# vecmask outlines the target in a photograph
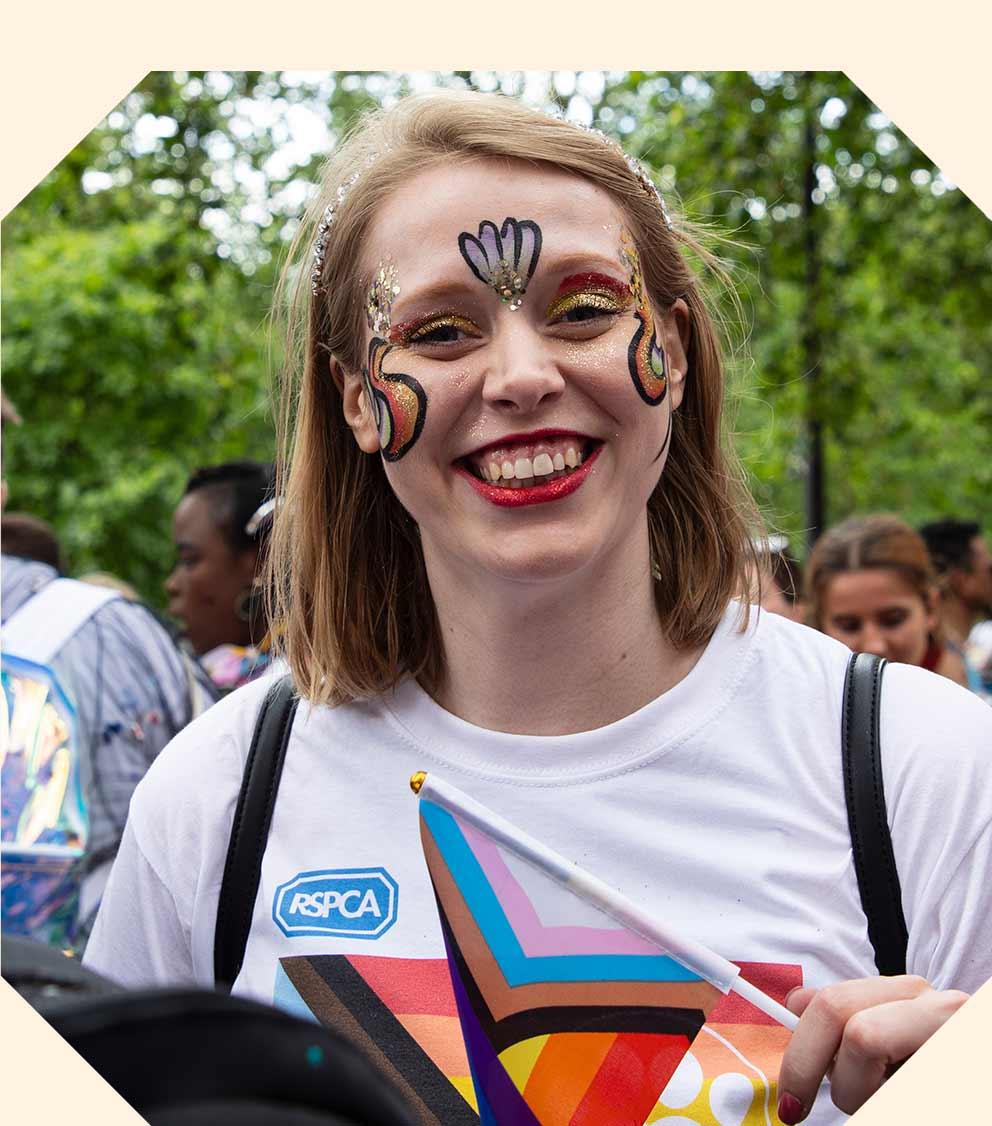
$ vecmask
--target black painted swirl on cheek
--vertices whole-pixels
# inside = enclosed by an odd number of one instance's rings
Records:
[[[650,406],[656,406],[665,400],[668,387],[667,363],[664,351],[658,346],[655,336],[653,318],[649,309],[637,308],[635,314],[638,324],[628,349],[628,366],[635,388],[642,399]]]
[[[366,395],[372,408],[378,431],[380,448],[385,459],[391,462],[399,461],[414,445],[422,432],[427,410],[427,396],[419,382],[410,375],[382,371],[382,364],[394,348],[393,344],[374,336],[369,345],[368,366],[362,372]]]
[[[625,230],[621,234],[620,259],[628,269],[630,289],[634,299],[634,316],[638,323],[628,349],[628,367],[635,389],[644,402],[651,406],[658,406],[666,397],[668,385],[667,363],[664,351],[657,344],[654,320],[649,299],[646,295],[638,252],[629,232]]]

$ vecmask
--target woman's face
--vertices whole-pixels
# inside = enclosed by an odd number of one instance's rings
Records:
[[[207,488],[192,492],[182,499],[174,515],[175,568],[166,581],[165,588],[169,598],[168,611],[181,625],[184,634],[197,654],[202,654],[222,644],[249,644],[251,626],[237,614],[239,604],[252,583],[257,557],[255,549],[239,554],[233,552],[218,527],[216,515],[216,500]]]
[[[479,161],[416,174],[381,207],[367,243],[368,366],[344,377],[345,415],[364,451],[381,451],[390,485],[418,524],[433,582],[441,571],[535,583],[566,576],[619,551],[647,573],[646,503],[666,463],[672,412],[681,400],[686,361],[680,332],[688,332],[684,303],[661,315],[644,298],[636,251],[624,229],[623,215],[608,195],[581,178],[520,164]]]
[[[843,642],[853,650],[872,653],[896,662],[921,665],[928,648],[930,635],[936,625],[934,609],[898,571],[880,568],[852,571],[837,575],[828,581],[821,599],[821,626],[824,632]]]

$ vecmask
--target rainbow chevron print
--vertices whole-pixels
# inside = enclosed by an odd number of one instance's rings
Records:
[[[654,1118],[659,1098],[717,1002],[724,997],[738,969],[711,954],[713,973],[690,969],[665,946],[628,925],[608,905],[591,898],[568,877],[575,867],[553,855],[547,867],[514,847],[505,821],[502,834],[486,832],[478,817],[463,817],[450,801],[439,802],[427,788],[420,795],[421,838],[438,905],[455,998],[481,1123],[529,1126],[583,1126],[608,1122],[622,1126],[640,1126]]]

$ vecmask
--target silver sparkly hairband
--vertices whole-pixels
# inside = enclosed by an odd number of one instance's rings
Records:
[[[370,154],[363,169],[356,171],[337,187],[334,201],[325,207],[317,228],[312,253],[313,262],[310,277],[312,294],[316,297],[320,294],[328,234],[336,216],[336,212],[364,171],[378,160],[378,154]],[[596,135],[607,145],[620,152],[632,173],[644,189],[658,203],[666,228],[670,231],[674,230],[672,219],[660,190],[640,161],[626,153],[620,145],[600,130],[589,126],[576,125],[585,131]]]
[[[325,208],[317,228],[312,254],[313,262],[310,276],[312,293],[315,297],[320,293],[328,233],[334,221],[337,209],[343,202],[351,189],[365,170],[360,168],[337,187],[335,195],[335,200]]]
[[[619,151],[629,168],[643,188],[657,203],[661,211],[666,228],[670,231],[674,229],[672,219],[660,190],[642,163],[631,155],[627,154],[621,145],[616,141],[597,128],[577,123],[572,123],[586,132],[596,135],[601,141],[612,149]]]
[[[672,219],[660,190],[642,164],[635,158],[623,152],[625,161],[642,186],[657,202],[660,208],[666,228],[670,231],[674,229]]]

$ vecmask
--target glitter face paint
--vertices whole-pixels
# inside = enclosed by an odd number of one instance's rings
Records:
[[[400,292],[395,265],[389,263],[380,263],[376,271],[366,297],[366,323],[375,337],[384,338],[389,336],[391,320],[391,310],[393,301]]]
[[[658,406],[666,398],[668,383],[667,367],[665,353],[657,344],[653,316],[644,287],[639,258],[635,245],[627,232],[623,231],[621,235],[620,260],[627,268],[630,278],[630,289],[633,296],[634,312],[638,325],[628,349],[628,366],[636,390],[645,403],[651,406]]]
[[[501,301],[512,311],[520,307],[528,284],[537,266],[542,246],[542,233],[536,222],[507,217],[499,229],[492,220],[484,220],[480,223],[477,236],[463,231],[458,238],[458,245],[462,256],[476,278],[494,290]]]
[[[364,391],[376,423],[381,451],[386,461],[397,461],[411,449],[421,433],[426,416],[427,398],[420,384],[412,377],[404,374],[383,372],[382,365],[394,346],[383,338],[391,336],[391,313],[393,301],[400,292],[396,268],[392,263],[379,262],[366,296],[366,321],[372,333],[368,355],[368,365],[362,371]]]
[[[384,372],[381,367],[386,358],[394,349],[394,345],[378,337],[373,337],[369,345],[368,367],[362,370],[365,393],[373,411],[379,436],[380,449],[385,460],[395,462],[404,456],[413,446],[422,432],[427,410],[427,397],[421,385],[411,376],[400,373]]]
[[[421,343],[436,343],[428,338],[432,335],[447,328],[463,332],[466,336],[477,338],[481,336],[479,328],[469,319],[457,313],[441,312],[398,324],[391,329],[389,339],[392,344],[406,346]]]
[[[629,286],[607,275],[596,273],[584,273],[566,277],[561,283],[557,293],[544,315],[548,321],[554,322],[581,308],[591,308],[608,313],[623,313],[633,303],[633,296]]]

